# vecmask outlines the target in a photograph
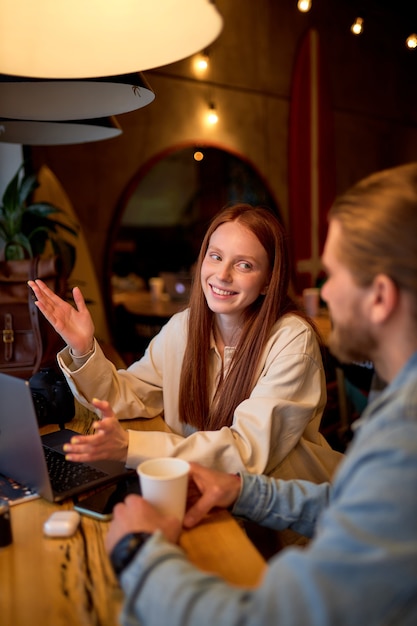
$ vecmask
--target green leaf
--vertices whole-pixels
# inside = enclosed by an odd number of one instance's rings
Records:
[[[2,205],[1,210],[6,216],[15,211],[18,204],[18,191],[20,171],[22,166],[21,166],[15,175],[11,180],[7,186],[3,194],[2,201]]]
[[[21,233],[17,233],[14,238],[8,241],[5,246],[5,260],[20,260],[28,257],[32,259],[32,249],[29,240]]]
[[[43,202],[41,203],[36,203],[30,204],[27,208],[26,206],[26,211],[35,215],[43,216],[44,217],[56,213],[63,213],[61,210],[49,203]]]
[[[27,199],[34,190],[36,188],[39,186],[36,175],[32,174],[27,176],[22,179],[20,186],[18,190],[18,198],[19,204],[24,205]]]
[[[24,249],[22,247],[10,242],[7,242],[5,248],[5,259],[8,260],[22,260],[26,257]]]
[[[16,233],[13,239],[14,242],[20,245],[24,248],[26,249],[30,256],[31,256],[31,247],[29,239],[22,233]]]
[[[79,236],[78,235],[78,230],[76,227],[72,227],[65,223],[58,221],[54,221],[53,223],[59,228],[63,229],[65,231],[69,234],[73,235],[75,237]],[[48,222],[53,222],[49,218]]]

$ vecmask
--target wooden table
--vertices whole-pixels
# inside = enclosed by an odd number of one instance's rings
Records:
[[[0,550],[0,623],[4,626],[114,626],[118,624],[118,616],[122,602],[122,592],[113,573],[103,542],[108,526],[107,522],[101,522],[82,516],[80,527],[72,538],[45,538],[42,531],[43,523],[55,509],[72,507],[71,501],[59,506],[51,504],[42,499],[38,499],[11,507],[13,544]],[[266,567],[265,562],[236,521],[225,510],[211,514],[206,521],[195,528],[183,532],[180,543],[193,563],[203,570],[217,573],[231,583],[246,586],[255,586],[260,580]],[[90,432],[94,416],[78,406],[76,417],[67,426],[81,432]],[[150,430],[167,428],[161,419],[153,420],[127,420],[126,427]],[[42,430],[53,430],[52,426]]]

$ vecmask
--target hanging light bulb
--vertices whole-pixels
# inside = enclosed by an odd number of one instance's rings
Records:
[[[409,49],[413,49],[417,48],[417,34],[415,33],[409,35],[406,41],[406,44]]]
[[[363,30],[363,23],[364,21],[362,17],[357,17],[351,26],[350,30],[353,34],[358,35],[362,34]]]
[[[199,161],[198,162],[203,160],[204,156],[203,152],[199,150],[197,150],[196,152],[195,150],[193,157],[195,161]]]
[[[311,8],[312,4],[312,0],[298,0],[297,5],[298,10],[301,12],[308,12]]]
[[[210,103],[209,107],[209,111],[207,116],[207,120],[210,125],[216,125],[218,121],[218,117],[214,103]]]
[[[196,73],[200,75],[205,73],[207,71],[209,64],[209,56],[207,52],[203,52],[199,54],[194,58],[194,69]]]

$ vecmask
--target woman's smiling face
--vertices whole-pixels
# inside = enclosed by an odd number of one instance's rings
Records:
[[[265,289],[269,280],[270,269],[266,251],[254,234],[236,221],[223,223],[215,230],[210,239],[207,251],[201,267],[201,283],[208,306],[214,313],[232,316],[238,320],[245,309],[254,302]]]

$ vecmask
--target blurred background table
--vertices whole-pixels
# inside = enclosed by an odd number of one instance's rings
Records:
[[[114,307],[114,333],[116,347],[128,365],[141,357],[150,341],[161,329],[173,315],[186,307],[187,303],[164,298],[154,299],[149,291],[141,290],[134,291],[113,291],[112,299]]]
[[[163,325],[176,313],[187,307],[187,302],[174,300],[168,298],[154,299],[149,291],[141,290],[130,291],[114,291],[112,298],[115,309],[115,336],[116,346],[128,364],[141,357],[150,341],[160,330]],[[321,308],[317,316],[312,318],[326,346],[331,327],[331,321],[327,309]]]
[[[129,313],[140,317],[169,319],[173,315],[187,306],[187,302],[171,300],[167,297],[157,299],[153,298],[149,291],[142,290],[140,291],[126,291],[114,292],[112,297],[114,306],[122,305]]]

